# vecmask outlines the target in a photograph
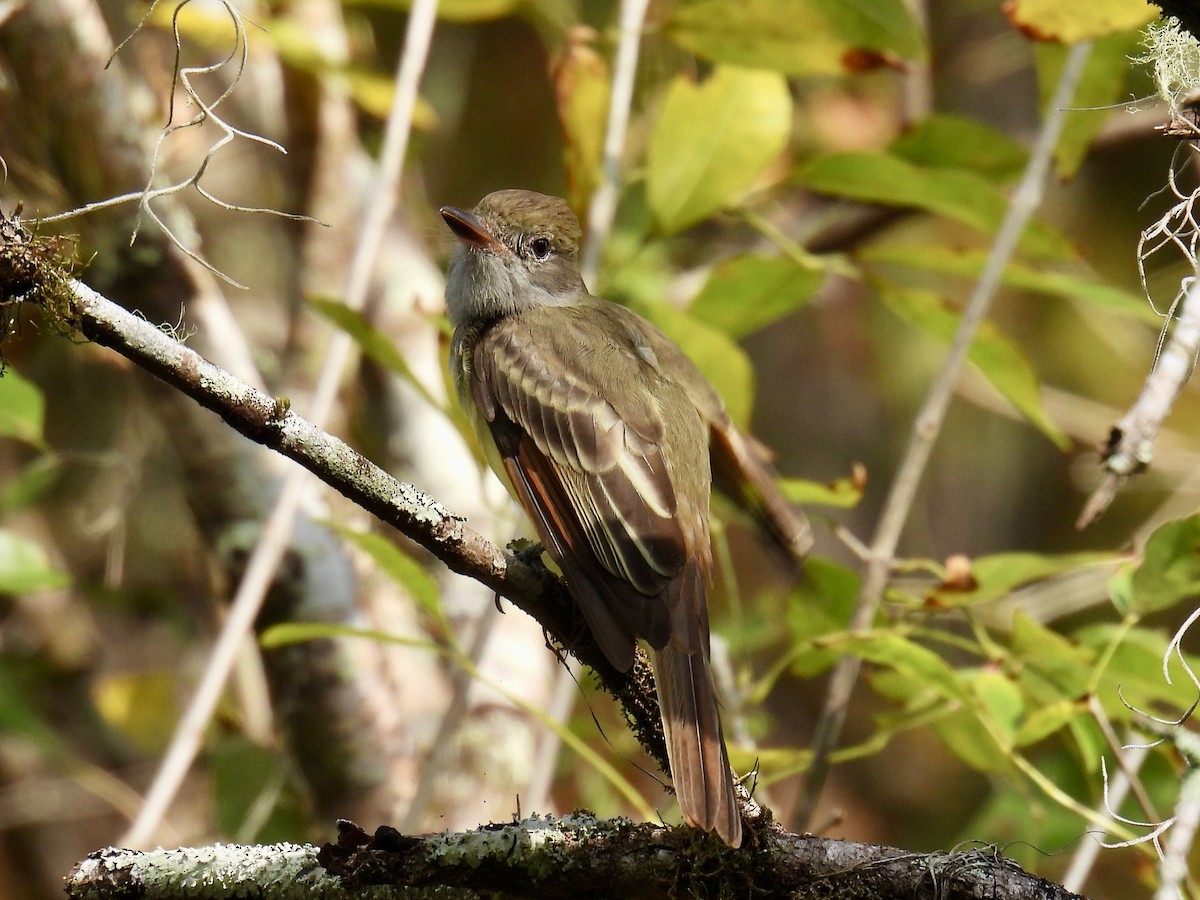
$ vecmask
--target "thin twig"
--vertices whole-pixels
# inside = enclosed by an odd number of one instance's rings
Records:
[[[199,749],[205,724],[209,721],[232,668],[237,648],[249,633],[275,573],[286,552],[298,513],[312,484],[301,469],[288,475],[251,556],[232,602],[229,615],[200,684],[177,728],[140,814],[122,840],[127,847],[146,846],[169,807]],[[398,67],[396,91],[385,134],[378,184],[367,212],[348,281],[345,302],[355,310],[362,307],[385,229],[396,202],[420,76],[424,69],[436,14],[436,0],[416,0],[413,6]],[[347,333],[338,332],[332,339],[312,402],[311,420],[318,425],[329,418],[342,375],[354,352],[354,342]]]
[[[909,443],[881,514],[850,628],[857,631],[869,627],[878,611],[898,542],[960,374],[977,331],[987,315],[1005,269],[1030,218],[1041,201],[1054,150],[1081,73],[1091,49],[1090,43],[1079,43],[1071,49],[1034,148],[993,243],[985,268],[968,302],[949,352],[915,421]],[[813,738],[813,759],[796,819],[799,828],[811,820],[845,719],[849,700],[860,670],[860,659],[845,655],[834,670]]]
[[[594,284],[603,247],[614,222],[620,179],[620,163],[623,154],[638,60],[642,28],[649,0],[623,0],[620,10],[619,39],[612,84],[609,113],[604,143],[601,180],[591,199],[588,212],[586,235],[581,266],[584,282]]]
[[[1180,780],[1180,788],[1175,807],[1172,827],[1163,845],[1163,854],[1160,866],[1160,885],[1154,896],[1154,900],[1174,900],[1182,896],[1181,888],[1189,874],[1189,856],[1200,825],[1200,742],[1195,734],[1179,729],[1172,739],[1175,747],[1189,763]]]
[[[1109,441],[1104,451],[1104,472],[1100,483],[1089,498],[1076,524],[1082,529],[1097,519],[1111,503],[1120,487],[1133,475],[1142,471],[1150,464],[1161,429],[1182,389],[1192,374],[1200,347],[1200,276],[1193,268],[1193,273],[1183,280],[1181,290],[1182,300],[1172,304],[1171,312],[1179,315],[1164,343],[1160,340],[1155,367],[1146,379],[1138,398],[1123,417],[1112,427]]]
[[[1092,694],[1089,698],[1089,706],[1118,762],[1119,770],[1106,788],[1105,808],[1111,815],[1115,815],[1130,790],[1134,790],[1141,806],[1148,817],[1153,819],[1158,817],[1137,775],[1148,754],[1150,748],[1142,744],[1130,747],[1122,746],[1117,739],[1109,720],[1096,696]],[[1071,891],[1079,892],[1084,886],[1103,845],[1098,840],[1084,840],[1080,844],[1062,881],[1063,886]]]
[[[138,201],[140,211],[146,214],[176,248],[215,276],[236,287],[245,287],[206,260],[185,242],[157,211],[153,202],[193,187],[205,199],[227,211],[270,215],[292,220],[311,221],[309,217],[269,208],[243,206],[219,199],[202,185],[202,179],[216,154],[238,139],[261,144],[284,155],[286,151],[280,144],[263,136],[237,128],[218,114],[217,109],[230,96],[241,81],[250,58],[243,16],[229,0],[221,0],[233,28],[233,41],[229,54],[218,62],[199,66],[182,66],[183,42],[179,24],[180,11],[192,0],[181,0],[175,8],[172,24],[175,47],[175,77],[167,123],[158,136],[150,160],[150,170],[144,189],[89,203],[65,212],[41,218],[42,224],[58,223],[134,200]],[[195,171],[185,179],[164,187],[154,188],[162,149],[166,140],[179,130],[200,127],[209,122],[217,126],[223,135],[209,147]],[[192,79],[197,76],[216,74],[229,65],[234,65],[233,77],[214,101],[205,103]],[[197,107],[199,111],[185,122],[174,123],[174,92],[176,83],[181,85],[189,103]],[[159,0],[155,1],[133,33],[141,29]],[[136,243],[141,223],[131,233],[130,244]],[[130,39],[126,38],[113,55]]]

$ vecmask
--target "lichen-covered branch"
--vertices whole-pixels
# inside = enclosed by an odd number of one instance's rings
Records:
[[[631,673],[617,672],[597,649],[560,580],[547,571],[537,558],[503,551],[466,525],[464,521],[415,486],[400,482],[347,445],[290,410],[288,400],[270,396],[217,367],[155,325],[117,305],[77,280],[65,278],[55,256],[59,248],[50,241],[42,246],[11,221],[0,220],[0,309],[23,300],[37,302],[51,323],[114,350],[215,413],[239,433],[294,460],[336,490],[428,550],[452,570],[483,583],[535,618],[554,641],[596,672],[602,687],[618,700],[635,735],[664,771],[668,770],[650,665],[641,653]]]
[[[370,837],[351,823],[342,823],[339,843],[321,848],[292,845],[184,849],[146,853],[110,849],[91,854],[67,879],[67,894],[74,900],[100,900],[118,888],[146,899],[202,897],[212,900],[248,896],[274,897],[297,896],[329,898],[387,896],[419,897],[424,890],[439,897],[648,898],[699,896],[739,896],[881,900],[904,897],[910,900],[1070,900],[1079,896],[1025,871],[990,846],[952,853],[913,854],[894,848],[770,830],[759,834],[753,847],[734,851],[698,831],[599,819],[583,812],[557,819],[535,816],[511,824],[490,826],[466,833],[408,837],[384,827]]]

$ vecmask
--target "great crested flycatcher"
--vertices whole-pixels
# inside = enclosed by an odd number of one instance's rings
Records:
[[[486,446],[490,437],[516,495],[558,565],[601,650],[617,670],[629,671],[639,637],[651,645],[672,779],[685,820],[739,847],[743,828],[724,742],[710,663],[706,585],[712,565],[709,524],[710,487],[715,476],[793,558],[801,558],[811,542],[808,526],[779,495],[763,450],[735,429],[718,395],[678,346],[640,315],[588,293],[578,270],[580,225],[564,200],[528,191],[508,190],[488,194],[472,211],[443,206],[441,216],[459,240],[449,268],[445,299],[454,331],[450,364],[461,402]]]

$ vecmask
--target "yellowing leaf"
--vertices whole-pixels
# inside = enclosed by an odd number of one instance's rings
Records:
[[[788,75],[838,74],[884,63],[884,55],[920,60],[926,56],[922,34],[901,0],[702,0],[676,4],[665,26],[668,36],[686,49],[717,62],[772,69]]]
[[[100,677],[91,688],[93,703],[104,721],[142,751],[153,753],[160,752],[169,740],[177,721],[179,706],[174,676],[165,671],[119,673]]]
[[[670,85],[648,147],[646,179],[648,204],[659,228],[667,234],[677,232],[740,200],[744,192],[784,150],[791,130],[792,103],[784,78],[776,73],[721,66],[699,85],[680,75]]]
[[[1100,38],[1115,33],[1138,28],[1159,17],[1159,10],[1144,0],[1093,0],[1079,4],[1063,3],[1058,0],[1008,0],[1003,7],[1013,25],[1025,34],[1038,40],[1072,43]]]
[[[606,61],[593,47],[596,36],[592,30],[578,25],[568,31],[565,45],[554,66],[552,75],[558,114],[564,141],[564,158],[568,187],[568,200],[572,208],[583,214],[600,179],[604,137],[610,102],[610,75]]]

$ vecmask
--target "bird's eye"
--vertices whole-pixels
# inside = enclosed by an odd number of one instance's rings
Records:
[[[552,247],[551,241],[545,237],[536,237],[531,241],[530,246],[531,251],[537,260],[543,261],[549,257]]]

